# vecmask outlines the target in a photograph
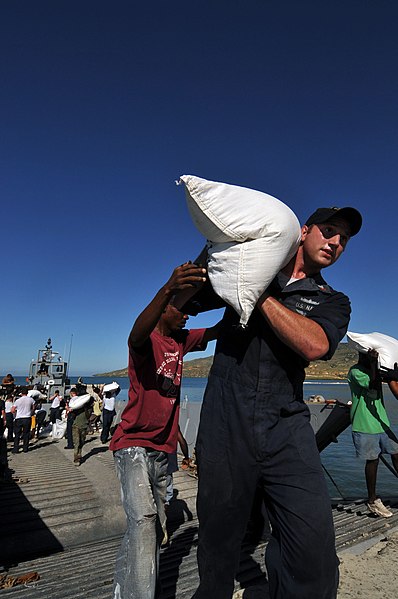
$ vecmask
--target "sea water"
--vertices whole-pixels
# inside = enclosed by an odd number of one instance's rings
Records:
[[[320,454],[324,468],[331,497],[366,498],[367,494],[364,473],[364,461],[356,458],[351,436],[351,426],[338,437],[338,442],[331,444]],[[348,383],[341,381],[306,381],[304,385],[304,398],[308,400],[311,395],[321,395],[326,399],[337,399],[346,400],[351,397]],[[383,497],[398,496],[398,479],[380,461],[377,482],[377,493]],[[204,392],[207,382],[207,378],[183,378],[181,398],[187,397],[190,402],[202,402]],[[398,437],[398,401],[394,398],[387,385],[383,385],[385,403],[392,427]],[[122,389],[117,399],[127,401],[128,395],[129,379],[125,377],[116,378],[96,377],[84,377],[84,384],[105,384],[116,380]],[[23,377],[16,377],[16,384],[26,384]],[[77,383],[77,377],[71,377],[71,384]],[[384,457],[390,462],[389,456]],[[334,483],[330,480],[329,476],[333,479]]]
[[[322,463],[324,467],[330,495],[335,498],[342,496],[346,498],[366,498],[367,494],[364,471],[365,461],[356,458],[350,426],[338,438],[338,442],[330,444],[321,454]],[[351,398],[350,390],[347,382],[341,381],[305,381],[304,386],[304,398],[309,399],[311,395],[321,395],[326,399],[334,399],[347,400]],[[377,493],[383,497],[398,496],[398,479],[380,461],[377,482]],[[190,402],[202,402],[207,380],[206,378],[183,378],[182,385],[181,398],[187,397]],[[387,385],[383,385],[383,391],[387,412],[390,418],[391,426],[398,436],[398,402],[391,393]],[[128,378],[117,379],[121,387],[120,398],[127,399],[128,385]],[[389,455],[384,457],[390,463]],[[94,382],[99,379],[92,379]]]

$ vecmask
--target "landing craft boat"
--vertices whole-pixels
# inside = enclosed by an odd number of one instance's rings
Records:
[[[54,394],[57,389],[62,397],[66,394],[65,393],[70,387],[70,381],[68,377],[68,364],[57,351],[53,351],[51,338],[49,338],[44,349],[39,349],[37,357],[31,361],[29,369],[29,375],[27,378],[27,383],[34,388],[37,389],[49,399]]]

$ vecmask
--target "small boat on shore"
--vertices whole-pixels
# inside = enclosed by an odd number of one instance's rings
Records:
[[[49,338],[44,349],[39,349],[36,358],[31,361],[29,368],[29,375],[26,380],[28,385],[34,389],[38,390],[41,394],[46,396],[47,400],[58,390],[62,398],[70,388],[70,380],[68,377],[68,364],[59,353],[53,350],[51,338]]]

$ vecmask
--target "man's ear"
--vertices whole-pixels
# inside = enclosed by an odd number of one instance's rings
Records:
[[[307,225],[303,225],[301,229],[301,243],[303,243],[309,231],[309,227]]]

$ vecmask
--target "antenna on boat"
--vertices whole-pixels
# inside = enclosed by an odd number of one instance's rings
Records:
[[[71,337],[69,351],[68,357],[67,368],[66,376],[68,376],[70,367],[70,361],[72,348],[73,334],[72,332]]]

